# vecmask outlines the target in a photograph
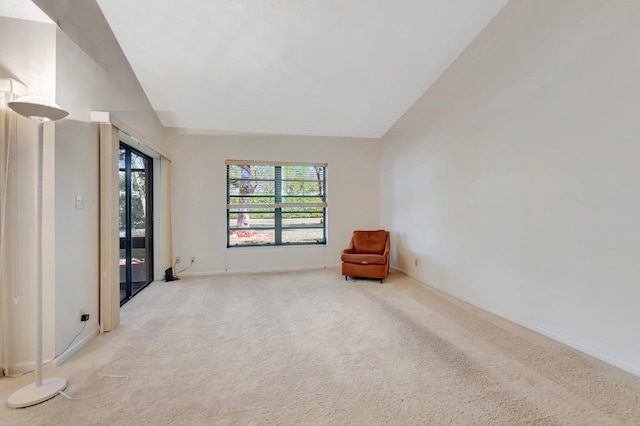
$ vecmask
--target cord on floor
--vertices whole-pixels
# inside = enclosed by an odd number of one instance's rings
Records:
[[[108,365],[121,359],[123,357],[119,357],[100,367],[96,372],[99,377],[116,378],[124,379],[121,382],[109,389],[95,394],[84,396],[76,396],[70,395],[61,390],[60,394],[70,400],[74,400],[76,401],[89,399],[104,395],[116,389],[124,384],[128,380],[129,376],[127,375],[115,375],[103,373],[100,371]],[[132,345],[128,345],[118,346],[102,340],[102,336],[104,332],[101,324],[96,319],[96,323],[99,328],[99,340],[102,344],[119,349],[130,348],[135,352],[138,349]]]

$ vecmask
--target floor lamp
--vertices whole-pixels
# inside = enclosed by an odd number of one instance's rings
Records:
[[[69,114],[53,102],[39,96],[24,96],[8,103],[9,108],[21,115],[38,122],[37,164],[35,168],[35,188],[36,246],[36,344],[35,371],[35,381],[12,394],[7,401],[9,407],[20,408],[31,406],[50,399],[66,388],[67,383],[65,379],[57,378],[42,379],[43,357],[43,276],[42,272],[43,264],[42,224],[43,220],[42,212],[43,172],[43,122],[59,120],[65,117]]]

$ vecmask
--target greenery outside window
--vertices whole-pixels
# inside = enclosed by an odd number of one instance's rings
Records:
[[[227,160],[227,247],[271,245],[326,244],[326,164],[318,164],[253,161]]]

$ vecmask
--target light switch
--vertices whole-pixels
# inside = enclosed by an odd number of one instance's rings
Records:
[[[79,194],[76,194],[76,209],[83,209],[84,207],[84,200],[83,195]]]

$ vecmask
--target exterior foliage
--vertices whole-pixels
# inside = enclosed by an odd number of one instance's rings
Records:
[[[321,166],[295,165],[262,165],[230,164],[227,167],[227,189],[229,245],[302,243],[325,243],[325,234],[326,168]]]

